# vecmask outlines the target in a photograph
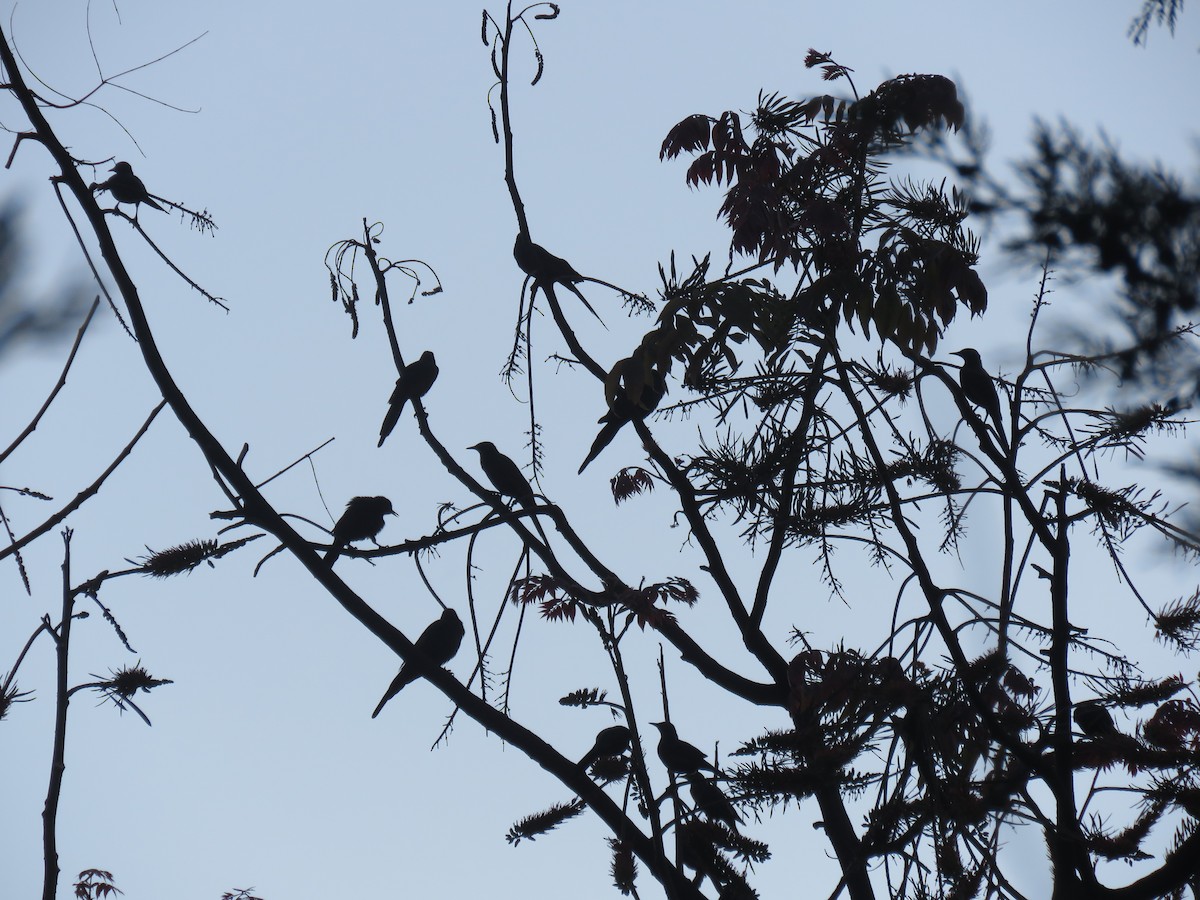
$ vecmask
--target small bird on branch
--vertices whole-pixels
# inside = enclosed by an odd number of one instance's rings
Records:
[[[632,736],[630,729],[623,725],[614,725],[600,731],[596,736],[593,746],[580,760],[578,764],[581,769],[586,769],[601,758],[618,756],[622,754],[629,748]]]
[[[479,452],[481,469],[498,493],[505,497],[511,498],[530,511],[537,505],[534,491],[516,463],[511,458],[500,452],[492,442],[484,441],[468,447]]]
[[[706,756],[700,749],[678,737],[675,726],[668,722],[650,723],[659,729],[660,735],[657,752],[661,762],[671,773],[686,774],[706,769],[715,774],[720,774],[714,765],[708,762]]]
[[[693,802],[696,808],[709,819],[722,822],[736,831],[738,825],[744,822],[726,795],[714,782],[697,772],[687,773],[687,780],[690,786]]]
[[[355,541],[373,539],[384,527],[386,515],[395,515],[390,499],[380,496],[367,497],[359,496],[348,501],[346,508],[333,527],[331,546],[325,557],[326,564],[331,567],[344,548]]]
[[[537,502],[535,493],[517,464],[510,458],[498,450],[492,442],[486,440],[468,448],[476,450],[480,456],[481,469],[501,497],[512,498],[526,510],[532,512],[536,510]],[[548,546],[549,540],[536,515],[532,517],[534,526],[543,542]]]
[[[587,309],[603,324],[603,320],[576,286],[580,282],[586,280],[568,261],[551,253],[540,245],[533,242],[527,232],[521,230],[515,239],[513,253],[516,262],[521,271],[533,280],[535,290],[540,289],[545,291],[547,287],[556,284],[561,284],[577,296]]]
[[[1115,724],[1109,711],[1098,702],[1093,700],[1084,702],[1076,706],[1073,712],[1073,719],[1085,735],[1092,738],[1101,738],[1121,735]]]
[[[425,628],[414,644],[416,651],[431,663],[440,667],[446,665],[458,651],[465,633],[464,626],[454,609],[446,608],[438,619]],[[420,675],[405,661],[374,710],[371,717],[376,718],[386,704],[406,686],[417,680]]]
[[[405,366],[397,380],[389,401],[389,406],[381,427],[379,440],[377,447],[381,447],[396,425],[407,403],[422,397],[429,391],[438,377],[439,371],[434,355],[431,351],[426,350],[417,360]]]
[[[974,348],[964,348],[959,351],[953,351],[952,355],[960,356],[964,361],[959,373],[959,382],[964,394],[971,403],[984,409],[994,424],[996,432],[1002,443],[1006,443],[1000,400],[994,381],[982,364],[980,354]]]
[[[107,190],[118,203],[128,203],[135,205],[135,219],[138,205],[143,204],[160,211],[166,212],[147,190],[141,179],[134,173],[130,164],[124,161],[119,161],[109,170],[114,173],[107,181],[93,186],[93,190]]]
[[[610,408],[598,421],[603,426],[593,442],[588,454],[578,469],[578,475],[608,446],[623,427],[631,422],[644,420],[658,405],[667,390],[666,379],[662,373],[653,369],[648,372],[636,366],[635,357],[631,357],[615,365],[606,384],[606,398]],[[613,382],[613,389],[609,389],[609,382]]]

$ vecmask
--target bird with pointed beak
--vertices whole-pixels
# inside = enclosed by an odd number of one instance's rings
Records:
[[[348,501],[346,508],[333,527],[332,532],[331,548],[325,556],[326,564],[331,567],[345,547],[359,540],[374,539],[384,527],[386,515],[396,515],[388,498],[380,496],[367,497],[359,496]]]
[[[668,722],[653,722],[652,725],[659,729],[660,735],[657,752],[661,762],[671,773],[686,774],[706,769],[714,774],[720,774],[714,765],[708,762],[706,756],[700,749],[678,737],[675,726]]]
[[[481,469],[497,492],[501,495],[515,500],[526,509],[533,509],[536,505],[535,493],[517,464],[510,458],[498,450],[492,441],[484,441],[468,447],[479,452]]]
[[[160,211],[165,211],[150,195],[141,179],[134,173],[130,164],[124,161],[119,161],[112,168],[113,175],[105,182],[93,188],[107,190],[118,203],[134,204],[136,219],[137,208],[141,203]]]
[[[1005,441],[1003,421],[999,396],[993,378],[983,366],[979,352],[972,348],[965,348],[951,353],[964,359],[959,374],[959,382],[964,394],[971,403],[982,408],[994,423],[995,430],[1001,441]]]

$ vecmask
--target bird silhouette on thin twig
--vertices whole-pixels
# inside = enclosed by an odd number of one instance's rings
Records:
[[[522,473],[519,466],[510,458],[498,450],[492,441],[484,441],[469,447],[479,452],[481,469],[498,493],[505,497],[512,498],[525,508],[532,510],[536,505],[536,497],[531,485]]]
[[[629,748],[632,736],[630,729],[623,725],[614,725],[600,731],[596,736],[593,746],[580,760],[578,764],[580,768],[586,769],[601,758],[618,756],[622,754]]]
[[[537,505],[536,495],[528,481],[522,473],[519,466],[510,458],[498,450],[492,442],[484,441],[470,447],[479,453],[481,469],[498,493],[503,497],[512,498],[525,509],[531,512],[536,511]],[[536,515],[532,516],[533,524],[543,542],[548,546],[549,540]]]
[[[360,495],[348,501],[346,508],[333,527],[331,546],[325,557],[326,564],[331,567],[346,546],[356,541],[375,538],[385,525],[385,515],[396,515],[388,498],[380,496],[365,497]]]
[[[678,737],[675,726],[668,722],[650,723],[660,730],[657,753],[664,766],[671,772],[681,774],[696,772],[703,769],[719,774],[715,766],[708,762],[706,756],[700,749]]]
[[[431,388],[438,376],[439,372],[433,352],[426,350],[417,360],[405,366],[402,370],[389,400],[389,406],[382,424],[377,447],[381,447],[396,425],[408,401],[422,398]]]
[[[119,161],[109,170],[114,173],[109,179],[93,188],[108,191],[118,203],[134,204],[136,219],[137,208],[141,203],[160,211],[166,212],[150,195],[141,179],[134,173],[130,164],[124,161]]]
[[[551,253],[540,245],[533,242],[527,232],[523,230],[518,233],[514,243],[513,255],[518,267],[528,276],[533,279],[535,290],[541,288],[544,292],[547,287],[556,284],[561,284],[573,293],[602,325],[603,320],[576,286],[580,282],[586,280],[568,261]]]
[[[446,665],[458,651],[465,633],[464,626],[456,612],[450,608],[445,608],[438,619],[426,627],[414,643],[415,649],[429,662],[440,667]],[[420,676],[415,669],[406,660],[387,689],[374,710],[371,717],[376,718],[386,704],[406,686],[417,680]]]
[[[964,348],[958,351],[953,351],[952,355],[960,356],[964,361],[959,373],[959,382],[964,394],[971,403],[984,409],[994,424],[997,436],[1007,446],[1003,430],[1004,426],[999,396],[993,378],[982,365],[980,354],[974,348]]]

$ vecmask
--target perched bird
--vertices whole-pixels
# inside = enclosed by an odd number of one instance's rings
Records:
[[[585,770],[599,759],[621,755],[628,749],[632,737],[630,729],[623,725],[614,725],[600,731],[596,736],[593,746],[578,763],[579,767]]]
[[[1085,735],[1093,738],[1110,737],[1122,733],[1117,729],[1109,711],[1097,701],[1087,701],[1076,706],[1073,713],[1074,721]]]
[[[666,392],[666,381],[661,373],[654,372],[649,383],[643,384],[636,400],[631,399],[627,391],[620,385],[609,401],[609,410],[597,421],[603,425],[593,442],[588,454],[578,469],[578,475],[603,451],[625,425],[636,420],[644,420],[657,406]]]
[[[726,795],[715,783],[697,772],[687,774],[694,806],[709,819],[722,822],[735,830],[743,821]]]
[[[658,755],[663,764],[670,772],[686,774],[706,769],[718,775],[718,770],[708,762],[705,754],[697,747],[679,738],[674,725],[668,722],[651,723],[661,732],[657,750]]]
[[[415,649],[430,662],[440,667],[449,662],[458,651],[465,633],[464,626],[454,609],[446,608],[438,619],[425,628],[415,642]],[[405,687],[421,676],[405,661],[372,713],[372,718],[377,717],[385,705]]]
[[[385,522],[385,515],[396,515],[388,498],[380,496],[370,497],[359,496],[351,499],[332,529],[332,546],[325,557],[326,564],[331,567],[344,548],[352,542],[373,538],[383,529]]]
[[[381,447],[396,425],[408,401],[421,398],[429,391],[439,374],[439,370],[433,352],[426,350],[417,360],[405,366],[402,370],[389,400],[389,406],[381,427],[379,441],[377,447]]]
[[[965,348],[951,353],[961,357],[964,361],[959,374],[959,381],[964,394],[971,403],[983,408],[993,421],[998,435],[1003,439],[1003,422],[1001,412],[1001,406],[995,384],[991,376],[982,365],[980,354],[974,348]]]
[[[517,265],[526,275],[533,279],[535,288],[544,290],[554,284],[561,284],[577,296],[588,310],[603,324],[602,319],[575,285],[585,280],[568,261],[551,253],[540,245],[533,242],[527,232],[521,230],[515,239],[513,253]]]
[[[516,463],[498,450],[492,442],[484,441],[470,447],[479,453],[482,470],[497,492],[506,497],[512,498],[527,509],[532,509],[536,504],[534,491]]]
[[[114,174],[106,181],[98,186],[99,188],[108,190],[118,203],[129,203],[135,205],[135,215],[138,204],[145,204],[159,211],[165,211],[150,195],[141,179],[135,175],[129,163],[122,161],[116,163],[111,170]]]

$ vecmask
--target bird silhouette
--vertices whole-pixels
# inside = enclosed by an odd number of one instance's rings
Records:
[[[644,420],[658,405],[666,391],[666,379],[661,373],[653,371],[649,380],[636,387],[636,397],[631,397],[627,381],[624,385],[618,382],[616,389],[609,397],[609,409],[598,421],[603,426],[591,445],[589,452],[578,469],[578,475],[606,448],[625,425],[636,420]]]
[[[715,774],[719,774],[717,769],[707,761],[706,755],[698,748],[678,737],[675,726],[668,722],[650,723],[658,728],[660,733],[657,752],[662,763],[670,772],[684,774],[697,772],[701,769],[707,769]]]
[[[547,287],[556,284],[561,284],[571,291],[603,325],[603,320],[575,285],[580,282],[586,280],[568,261],[551,253],[540,245],[533,242],[527,232],[522,230],[518,234],[514,243],[513,254],[518,267],[528,276],[533,279],[535,290],[539,288],[545,291]]]
[[[623,725],[614,725],[600,731],[596,736],[593,746],[578,763],[579,767],[585,770],[599,759],[621,755],[628,749],[632,736],[630,729]]]
[[[379,440],[377,447],[381,447],[396,425],[408,401],[422,398],[431,388],[438,376],[439,372],[433,352],[426,350],[417,360],[405,366],[402,370],[389,400],[389,406],[381,427]]]
[[[687,778],[695,807],[709,819],[722,822],[735,830],[743,821],[726,795],[714,782],[697,772],[689,772]]]
[[[325,557],[326,564],[331,567],[346,546],[356,541],[374,538],[382,529],[385,523],[385,515],[396,515],[388,498],[380,496],[367,497],[359,496],[351,499],[332,529],[332,546]]]
[[[114,174],[106,181],[97,187],[108,191],[118,203],[129,203],[134,205],[136,214],[136,207],[141,203],[160,211],[165,211],[150,195],[141,179],[133,172],[132,168],[128,162],[121,161],[116,163],[111,170]]]
[[[1003,439],[1003,422],[999,397],[993,379],[983,366],[979,352],[972,348],[964,348],[959,351],[953,351],[952,355],[960,356],[964,361],[959,374],[959,382],[964,394],[971,403],[983,408],[995,424],[996,433]]]
[[[454,609],[446,608],[438,619],[425,628],[414,644],[416,650],[429,662],[439,667],[446,665],[458,651],[465,633],[464,626]],[[387,689],[370,717],[376,718],[386,704],[406,686],[420,677],[416,670],[406,660]]]
[[[1109,737],[1122,734],[1116,727],[1109,711],[1097,701],[1087,701],[1076,706],[1073,713],[1074,721],[1085,735],[1094,738]]]
[[[514,499],[526,509],[533,509],[536,504],[534,491],[516,463],[511,458],[500,452],[492,442],[484,441],[470,447],[479,453],[481,469],[498,493],[506,497]]]

